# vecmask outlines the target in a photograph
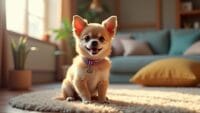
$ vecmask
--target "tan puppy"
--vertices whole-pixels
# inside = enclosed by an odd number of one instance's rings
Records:
[[[111,51],[111,47],[112,39],[116,32],[117,24],[117,18],[116,16],[112,16],[102,22],[102,24],[92,23],[88,24],[87,20],[86,20],[81,17],[77,15],[73,16],[73,23],[72,21],[73,29],[73,34],[76,40],[76,50],[78,54],[73,60],[73,63],[69,69],[67,73],[67,75],[62,84],[61,91],[62,89],[62,95],[58,99],[71,101],[76,99],[79,98],[85,103],[90,103],[92,100],[92,98],[96,98],[99,102],[105,102],[107,101],[106,97],[106,93],[109,83],[109,76],[111,65],[111,63],[108,57],[110,55]]]

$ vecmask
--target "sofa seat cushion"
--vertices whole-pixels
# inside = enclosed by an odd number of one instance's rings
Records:
[[[169,36],[169,31],[165,30],[161,31],[157,31],[145,32],[137,32],[132,34],[132,38],[133,38],[137,40],[141,40],[147,42],[148,42],[148,43],[153,51],[155,55],[156,54],[168,54],[169,48],[170,39]]]
[[[171,45],[170,49],[169,54],[174,55],[182,55],[186,50],[187,49],[195,42],[200,39],[200,30],[194,29],[186,29],[182,30],[172,30],[171,33]]]
[[[194,61],[195,60],[190,60],[183,58],[166,58],[168,59],[164,59],[153,62],[143,68],[130,79],[131,82],[148,86],[192,86],[197,85],[198,81],[198,77],[200,73],[200,69],[199,71],[200,66],[200,62]]]
[[[194,60],[200,61],[200,56],[193,56],[195,55],[191,56],[190,55],[186,56],[182,56],[168,55],[149,55],[147,56],[121,56],[113,57],[111,58],[112,64],[111,73],[135,73],[143,67],[148,64],[152,62],[153,61],[165,58],[177,57],[182,58],[186,58]]]

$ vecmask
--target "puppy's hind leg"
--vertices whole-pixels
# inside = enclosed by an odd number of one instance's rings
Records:
[[[74,95],[74,90],[71,84],[68,80],[64,80],[62,84],[61,90],[61,94],[58,96],[53,99],[61,100],[64,100],[71,101],[75,100]]]

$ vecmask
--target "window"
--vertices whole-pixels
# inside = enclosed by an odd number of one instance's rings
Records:
[[[46,13],[45,15],[46,0],[16,0],[18,1],[10,0],[6,0],[6,4],[7,28],[8,30],[24,34],[28,34],[28,35],[36,38],[40,38],[43,34],[45,31],[45,18]]]

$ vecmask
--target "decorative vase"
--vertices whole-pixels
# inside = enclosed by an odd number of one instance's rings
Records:
[[[32,71],[28,70],[12,70],[14,71],[10,71],[9,81],[9,85],[10,89],[15,90],[29,90],[31,88],[32,84]]]
[[[42,38],[42,40],[46,42],[50,42],[50,35],[48,34],[44,34]]]

